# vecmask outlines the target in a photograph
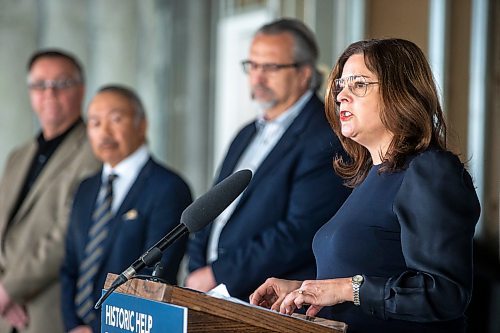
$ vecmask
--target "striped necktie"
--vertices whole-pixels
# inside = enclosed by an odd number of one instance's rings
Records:
[[[77,281],[75,303],[77,314],[87,325],[96,319],[96,312],[92,309],[96,300],[93,299],[95,279],[103,256],[104,244],[109,232],[109,222],[113,216],[112,210],[113,192],[113,182],[117,176],[116,174],[109,174],[105,190],[105,195],[101,203],[97,205],[92,217],[93,223],[89,231],[87,244],[85,248],[84,259],[81,263],[79,269],[79,276]]]

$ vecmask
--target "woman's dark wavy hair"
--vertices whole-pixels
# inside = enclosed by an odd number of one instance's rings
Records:
[[[352,55],[363,54],[366,66],[372,72],[377,75],[379,84],[381,110],[380,115],[382,123],[394,136],[385,156],[382,156],[383,164],[379,172],[396,171],[404,169],[406,158],[411,155],[424,151],[430,146],[446,150],[446,127],[443,115],[431,69],[423,53],[418,46],[409,41],[401,39],[374,39],[356,42],[347,47],[338,60],[329,77],[325,100],[327,118],[351,159],[347,160],[337,157],[333,162],[335,171],[344,179],[347,186],[354,187],[364,180],[372,164],[372,159],[367,149],[354,141],[343,136],[339,119],[339,106],[334,89],[334,80],[341,77],[345,63]]]

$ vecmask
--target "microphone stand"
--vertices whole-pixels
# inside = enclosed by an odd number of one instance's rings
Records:
[[[160,260],[159,262],[157,262],[151,276],[140,276],[149,280],[154,282],[158,282],[166,284],[169,283],[163,278],[164,274],[164,268]],[[139,276],[135,276],[138,277],[140,277]]]
[[[97,311],[101,307],[102,303],[106,300],[109,295],[121,285],[137,274],[139,270],[145,267],[153,267],[156,263],[160,261],[164,250],[171,244],[183,235],[188,231],[187,227],[182,223],[177,226],[138,259],[128,268],[118,276],[104,295],[103,294],[94,307]]]
[[[104,295],[102,295],[94,307],[96,310],[100,308],[102,304],[109,296],[112,293],[121,285],[128,281],[132,277],[137,274],[133,267],[140,266],[152,267],[156,263],[160,261],[162,256],[162,251],[158,247],[154,247],[149,250],[142,256],[134,262],[134,264],[128,268],[128,269],[118,276]],[[143,264],[141,266],[139,262]]]

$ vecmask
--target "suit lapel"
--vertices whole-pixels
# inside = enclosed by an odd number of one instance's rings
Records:
[[[217,183],[221,181],[233,173],[236,166],[241,156],[251,141],[254,136],[256,132],[256,126],[255,122],[245,127],[241,132],[236,138],[234,142],[230,147],[221,167],[217,181]]]
[[[280,164],[286,154],[290,153],[299,140],[301,135],[308,125],[313,114],[321,106],[321,102],[314,94],[298,115],[290,125],[278,142],[261,164],[252,178],[252,180],[240,199],[232,215],[234,216],[253,190],[261,181],[265,179],[275,166]],[[249,126],[243,130],[241,134],[235,139],[229,150],[218,176],[217,183],[232,174],[241,156],[256,133],[256,127],[254,122],[253,126]],[[210,223],[210,228],[213,226]]]
[[[83,220],[85,223],[85,234],[88,236],[89,230],[94,223],[93,219],[93,215],[97,205],[97,201],[99,192],[102,186],[102,168],[97,175],[93,176],[89,179],[87,184],[89,191],[85,195],[79,196],[78,200],[80,201],[79,203],[84,209],[84,213]]]
[[[143,193],[144,193],[143,189],[147,182],[148,177],[149,178],[153,168],[154,164],[153,160],[150,157],[139,173],[137,177],[129,191],[125,197],[117,212],[117,218],[119,215],[120,219],[124,213],[135,207],[138,201],[137,198]]]
[[[147,186],[147,181],[151,173],[154,166],[154,161],[150,158],[139,173],[137,177],[116,213],[110,223],[109,235],[106,239],[104,245],[104,255],[106,258],[106,253],[112,251],[112,245],[116,239],[116,235],[120,232],[120,226],[123,221],[124,214],[132,209],[136,209],[141,194],[145,192],[143,187]],[[105,260],[101,261],[101,269],[103,264]]]
[[[301,135],[307,126],[312,113],[317,109],[313,106],[318,99],[314,96],[306,105],[300,113],[294,120],[274,147],[263,161],[253,176],[248,188],[244,193],[238,205],[238,206],[242,204],[253,190],[261,181],[267,178],[272,169],[281,163],[285,156],[293,150],[293,147],[297,145]],[[236,207],[235,212],[239,208]]]
[[[2,181],[4,182],[2,186],[10,195],[5,195],[1,198],[0,209],[2,210],[0,213],[0,231],[3,236],[1,242],[3,247],[3,238],[7,235],[4,231],[8,226],[10,221],[9,220],[11,212],[18,199],[28,173],[32,160],[37,148],[36,141],[33,141],[19,150],[13,157],[12,163],[7,166]],[[11,220],[16,221],[16,216],[19,215],[19,208],[17,214]]]
[[[15,163],[15,170],[8,170],[9,173],[8,178],[8,183],[7,187],[12,194],[4,197],[8,201],[5,207],[8,207],[8,212],[6,216],[10,213],[19,196],[23,186],[26,180],[27,175],[37,149],[36,141],[33,141],[24,149],[20,153],[19,161]]]
[[[81,145],[85,138],[85,127],[82,121],[68,135],[54,153],[35,181],[31,189],[20,207],[18,212],[14,218],[14,222],[23,218],[28,212],[34,202],[44,189],[46,189],[48,184],[50,184],[55,174],[62,172],[72,157],[74,157],[74,152],[79,149],[81,149]]]

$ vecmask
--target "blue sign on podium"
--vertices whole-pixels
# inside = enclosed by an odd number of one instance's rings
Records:
[[[102,306],[101,311],[101,333],[154,333],[158,332],[183,333],[187,333],[187,308],[155,301],[115,292],[109,296]]]

